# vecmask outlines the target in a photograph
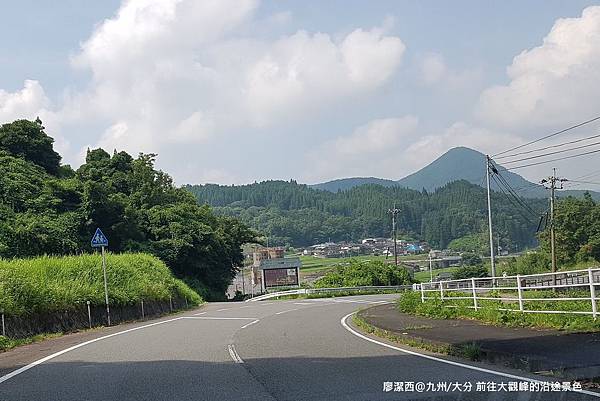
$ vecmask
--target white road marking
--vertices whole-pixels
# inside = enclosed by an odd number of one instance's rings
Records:
[[[257,319],[253,321],[249,323],[248,323],[241,327],[241,329],[244,329],[260,321],[258,320],[260,319]]]
[[[436,357],[430,355],[424,354],[394,346],[368,337],[351,328],[347,323],[347,319],[356,312],[352,312],[342,317],[340,322],[343,327],[352,334],[358,337],[378,345],[407,354],[451,365],[460,367],[485,373],[523,381],[538,383],[545,383],[542,381],[526,377],[511,374],[461,363]],[[568,390],[600,398],[600,393],[584,390],[576,390],[568,389]]]
[[[218,309],[217,312],[226,311],[232,308],[221,308],[223,309]]]
[[[205,312],[195,313],[194,316],[202,315],[207,313],[206,310]]]
[[[90,340],[73,346],[40,359],[0,377],[0,384],[36,366],[66,353],[87,345],[116,336],[146,328],[183,319],[183,317],[178,317],[176,318],[170,319],[145,325],[129,329]]]
[[[293,308],[295,309],[291,309],[282,311],[275,313],[275,315],[278,315],[293,311],[299,310],[301,308]]]
[[[241,363],[239,364],[245,363],[236,351],[235,348],[233,344],[229,344],[228,346],[228,350],[231,357],[235,363]]]
[[[309,303],[305,302],[304,303],[300,302],[292,303],[295,305],[313,305],[313,303]]]

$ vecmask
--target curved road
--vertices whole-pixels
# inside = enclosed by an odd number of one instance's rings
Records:
[[[390,400],[394,399],[487,400],[598,400],[595,395],[573,392],[532,392],[476,391],[477,382],[484,382],[493,389],[503,383],[546,379],[488,365],[455,363],[451,359],[429,358],[416,349],[412,354],[371,341],[353,330],[348,315],[360,308],[392,300],[393,295],[378,295],[322,299],[243,303],[214,303],[193,311],[155,321],[108,329],[109,335],[96,334],[95,338],[30,365],[0,377],[0,401],[164,400]],[[384,382],[432,382],[460,383],[462,391],[456,389],[452,392],[383,391]],[[467,393],[462,385],[467,382],[472,384],[472,390]]]

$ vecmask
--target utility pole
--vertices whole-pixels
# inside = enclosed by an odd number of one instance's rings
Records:
[[[550,190],[550,230],[551,252],[551,260],[552,272],[556,272],[557,268],[556,264],[555,241],[554,213],[555,195],[555,189],[563,189],[563,182],[568,181],[568,180],[564,178],[560,178],[556,177],[556,168],[553,168],[553,175],[545,179],[541,179],[541,184],[549,184],[550,186],[545,188]],[[560,187],[557,187],[557,183],[560,183]]]
[[[494,277],[496,276],[495,262],[494,251],[493,234],[492,221],[491,200],[490,191],[490,173],[492,169],[496,172],[495,168],[491,164],[491,160],[489,156],[490,155],[486,155],[486,171],[487,193],[488,216],[489,234],[490,260],[491,264],[491,276]]]
[[[398,266],[397,247],[397,239],[396,220],[396,216],[400,211],[401,210],[397,209],[395,203],[393,209],[389,209],[388,212],[392,214],[392,226],[394,245],[394,253],[395,265]]]
[[[245,276],[244,278],[245,272],[245,265],[246,264],[242,263],[242,267],[241,271],[242,275],[242,293],[245,297],[246,292],[245,287]]]

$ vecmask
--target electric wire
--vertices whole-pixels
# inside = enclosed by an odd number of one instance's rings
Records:
[[[581,149],[587,148],[593,146],[600,145],[600,142],[596,142],[594,143],[588,144],[575,147],[567,149],[545,153],[546,154],[532,156],[503,162],[504,165],[509,164],[515,163],[528,160],[535,159],[565,152],[568,152]]]
[[[598,120],[600,120],[600,115],[593,118],[574,125],[556,132],[550,134],[543,137],[526,143],[521,145],[516,146],[496,154],[492,155],[492,157],[496,157],[527,146],[558,135],[569,131],[582,126],[589,124]]]
[[[571,144],[582,142],[587,140],[594,139],[600,137],[600,133],[592,136],[562,143],[548,146],[531,150],[503,156],[495,157],[496,160],[502,159],[509,158],[522,155],[529,154],[549,149],[560,147]]]
[[[552,162],[557,161],[565,160],[577,157],[584,156],[597,153],[600,152],[600,148],[596,150],[590,151],[573,155],[558,158],[542,161],[512,167],[504,168],[507,170],[514,170],[532,166],[539,165]]]
[[[525,215],[522,210],[522,207],[516,203],[515,202],[512,197],[507,194],[504,189],[495,175],[491,175],[492,180],[495,182],[500,190],[509,201],[516,209],[521,216],[530,224],[534,225],[535,223],[531,220],[529,216]]]

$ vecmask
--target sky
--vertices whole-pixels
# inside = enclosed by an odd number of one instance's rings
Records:
[[[0,0],[3,17],[0,33],[0,123],[39,116],[65,162],[75,167],[83,163],[88,147],[158,154],[157,166],[171,174],[177,184],[199,183],[242,184],[269,179],[294,179],[305,184],[363,175],[397,180],[423,167],[451,148],[464,145],[492,155],[600,114],[600,2],[588,1],[373,1],[145,0],[62,1],[46,2]],[[574,179],[583,176],[600,181],[592,173],[599,169],[598,153],[585,157],[516,170],[532,182],[549,175],[555,166],[561,176]],[[542,142],[544,146],[594,135],[600,128],[598,122]],[[584,184],[594,190],[600,186]]]

